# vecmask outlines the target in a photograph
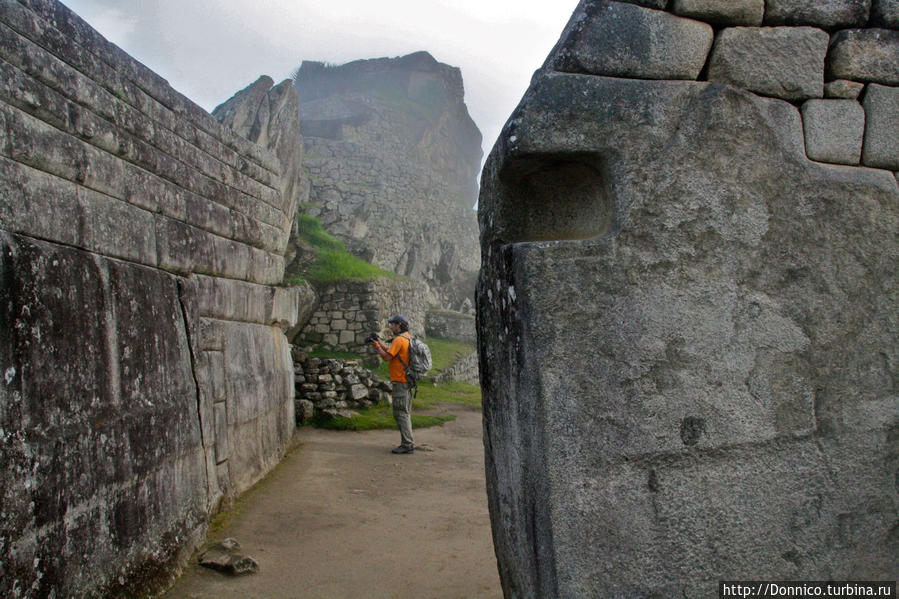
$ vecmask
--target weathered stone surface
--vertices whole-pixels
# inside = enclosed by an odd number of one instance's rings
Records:
[[[872,0],[872,4],[870,25],[895,29],[899,29],[899,4],[894,0]]]
[[[858,98],[864,88],[865,84],[846,80],[838,80],[825,83],[825,98],[849,99],[854,100]]]
[[[219,121],[228,126],[247,139],[272,150],[280,162],[280,207],[285,215],[295,214],[298,205],[308,200],[308,183],[304,181],[302,167],[303,149],[298,117],[299,105],[291,80],[286,80],[275,86],[270,77],[262,76],[254,83],[214,110],[213,114]],[[278,249],[281,254],[285,251],[288,238],[285,234]],[[286,234],[291,229],[291,218],[282,223]]]
[[[565,48],[553,55],[551,68],[561,71],[633,78],[696,79],[705,63],[714,35],[710,25],[693,20],[680,18],[662,11],[648,9],[637,5],[618,2],[591,1],[582,3],[578,10],[583,12],[588,18],[572,20],[557,48]]]
[[[805,102],[801,108],[807,155],[811,160],[840,164],[859,165],[865,128],[865,111],[856,100],[831,100],[813,99]]]
[[[431,336],[473,343],[476,342],[475,316],[457,312],[432,310],[427,312],[426,319],[426,333]]]
[[[719,25],[738,26],[758,26],[762,24],[765,11],[765,0],[674,0],[673,12],[681,16],[694,18]]]
[[[894,170],[899,170],[899,88],[870,84],[867,88],[863,102],[866,118],[865,140],[862,157],[863,165]]]
[[[899,85],[899,31],[887,29],[858,29],[835,32],[831,38],[827,59],[827,73],[829,78],[881,83],[887,85]]]
[[[206,503],[205,475],[188,341],[175,278],[158,271],[105,259],[71,248],[1,233],[0,304],[3,308],[3,341],[0,345],[0,370],[5,378],[0,390],[0,429],[4,447],[0,455],[0,535],[8,541],[0,549],[0,560],[4,565],[0,594],[13,597],[15,584],[32,589],[33,596],[80,595],[82,590],[113,584],[121,570],[120,554],[140,546],[142,558],[133,567],[168,567],[180,541],[165,540],[177,537],[186,540],[202,530]],[[81,576],[73,576],[66,566],[77,562]],[[73,522],[66,519],[73,513],[81,514]],[[84,565],[84,555],[96,561]]]
[[[313,417],[314,413],[314,404],[311,400],[299,399],[296,407],[297,423],[300,424],[307,421]]]
[[[292,376],[285,337],[274,325],[289,326],[296,311],[294,291],[251,284],[281,282],[285,260],[281,256],[293,218],[290,203],[282,204],[280,172],[274,154],[237,136],[90,28],[63,5],[51,0],[0,3],[0,251],[4,258],[0,267],[0,370],[6,384],[0,394],[0,595],[15,597],[149,596],[157,594],[200,542],[208,518],[224,500],[257,481],[284,453],[294,426]],[[279,105],[296,129],[296,102],[288,83]]]
[[[228,538],[204,551],[198,558],[200,565],[234,576],[239,576],[257,573],[259,569],[258,563],[251,557],[240,552],[240,545],[234,538]]]
[[[271,327],[241,323],[221,322],[224,333],[224,360],[228,407],[227,412],[227,429],[229,452],[230,485],[238,493],[247,489],[279,461],[292,435],[295,419],[294,408],[293,365],[288,344],[282,335],[274,334]]]
[[[769,25],[804,25],[820,27],[829,30],[842,28],[863,27],[867,23],[870,13],[872,0],[766,0],[764,24]]]
[[[891,536],[895,521],[895,442],[896,274],[899,189],[887,171],[818,164],[805,158],[800,112],[790,104],[714,83],[641,81],[541,72],[513,115],[485,165],[479,206],[483,260],[477,298],[488,495],[500,572],[506,597],[707,596],[721,579],[759,571],[783,580],[863,576],[890,579],[895,573]],[[530,224],[515,216],[541,202],[553,202],[559,212],[605,211],[609,216],[575,236],[568,227]]]
[[[822,97],[824,81],[823,74],[825,57],[827,53],[828,37],[826,33],[818,29],[808,27],[746,28],[738,27],[725,29],[717,35],[709,63],[708,80],[736,85],[763,95],[792,100]]]
[[[649,8],[664,10],[667,4],[668,4],[668,0],[617,0],[621,2],[633,4]]]

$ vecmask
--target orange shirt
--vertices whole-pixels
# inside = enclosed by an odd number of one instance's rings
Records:
[[[402,382],[408,382],[405,373],[405,367],[403,363],[408,366],[410,358],[410,339],[407,337],[408,333],[404,333],[395,337],[387,351],[390,355],[395,356],[399,355],[403,362],[396,358],[390,360],[389,365],[389,375],[391,381]]]

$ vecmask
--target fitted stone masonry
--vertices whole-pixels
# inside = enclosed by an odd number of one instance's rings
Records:
[[[482,385],[488,498],[502,585],[506,597],[716,597],[719,580],[895,580],[897,576],[899,393],[896,388],[899,340],[897,135],[895,34],[888,16],[892,3],[863,0],[692,2],[583,0],[506,126],[485,164],[479,201],[482,264],[477,291],[478,352]],[[715,39],[702,59],[665,50],[705,48],[711,29]]]
[[[9,597],[145,596],[160,590],[203,538],[209,516],[267,473],[283,455],[294,431],[293,366],[283,329],[293,325],[298,311],[298,291],[277,286],[283,277],[283,254],[295,215],[296,198],[282,194],[282,169],[275,152],[243,139],[168,86],[165,81],[100,36],[62,4],[49,0],[0,1],[0,373],[0,596]],[[287,85],[283,111],[296,121],[297,97]]]

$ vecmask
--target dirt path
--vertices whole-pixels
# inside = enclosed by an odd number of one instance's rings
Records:
[[[300,444],[264,482],[249,492],[226,527],[209,538],[211,542],[233,536],[245,552],[260,563],[260,572],[254,575],[234,578],[191,564],[165,599],[291,598],[298,599],[354,599],[358,598],[467,599],[502,597],[492,544],[485,492],[481,416],[478,410],[455,405],[442,408],[457,414],[457,419],[441,427],[414,430],[416,443],[428,447],[411,455],[392,455],[389,450],[399,442],[397,431],[336,432],[305,428],[298,431]]]

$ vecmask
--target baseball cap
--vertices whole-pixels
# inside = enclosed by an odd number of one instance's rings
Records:
[[[408,322],[406,318],[401,315],[397,314],[388,319],[388,323],[397,323],[408,327]]]

